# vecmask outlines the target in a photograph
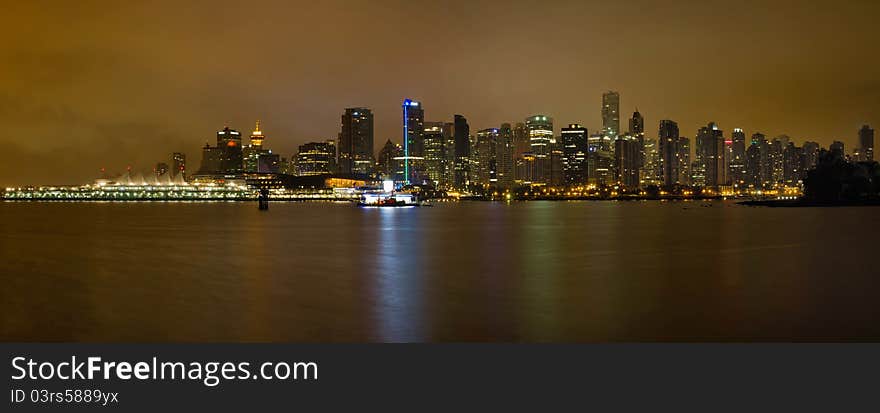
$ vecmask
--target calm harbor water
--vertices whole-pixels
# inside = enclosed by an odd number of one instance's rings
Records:
[[[258,211],[255,203],[0,203],[0,341],[280,341],[284,342],[437,341],[795,341],[880,340],[880,326],[874,317],[880,308],[880,273],[876,266],[880,208],[755,208],[727,202],[575,202],[453,203],[418,209],[362,209],[341,203],[274,203],[268,212]]]

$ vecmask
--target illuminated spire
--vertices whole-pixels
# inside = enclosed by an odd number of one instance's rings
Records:
[[[262,147],[264,136],[260,128],[260,120],[256,120],[255,130],[252,132],[251,139],[251,146]]]

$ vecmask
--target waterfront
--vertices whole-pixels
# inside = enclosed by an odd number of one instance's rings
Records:
[[[640,202],[588,202],[440,203],[432,209],[362,209],[335,203],[273,203],[268,212],[260,212],[252,202],[132,202],[126,203],[0,202],[0,338],[4,341],[550,341],[823,341],[880,339],[880,327],[873,319],[880,301],[880,283],[874,262],[880,219],[875,208],[753,208],[720,201]]]

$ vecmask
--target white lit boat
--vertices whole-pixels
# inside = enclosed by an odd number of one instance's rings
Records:
[[[396,192],[394,189],[394,181],[385,181],[383,184],[383,190],[367,191],[363,193],[357,205],[367,207],[415,207],[420,206],[418,198],[415,194],[404,192]]]

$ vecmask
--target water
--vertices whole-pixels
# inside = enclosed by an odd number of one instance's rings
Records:
[[[274,203],[268,212],[259,212],[255,203],[32,203],[0,202],[0,338],[4,341],[274,341],[278,342],[445,341],[795,341],[880,340],[880,325],[874,318],[880,306],[880,272],[875,267],[880,214],[877,208],[753,208],[726,202],[555,202],[442,204],[430,209],[361,209],[341,203]]]

